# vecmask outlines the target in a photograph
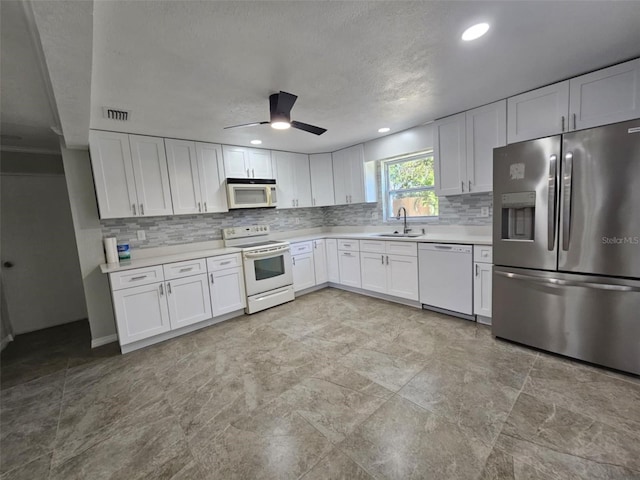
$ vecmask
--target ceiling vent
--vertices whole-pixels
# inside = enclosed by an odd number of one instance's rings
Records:
[[[103,107],[103,117],[109,119],[114,120],[125,121],[129,120],[131,116],[131,112],[127,110],[123,110],[110,107]]]

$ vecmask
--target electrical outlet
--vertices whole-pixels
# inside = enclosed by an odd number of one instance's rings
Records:
[[[481,207],[481,212],[480,217],[485,217],[483,218],[489,217],[489,207]]]
[[[146,239],[146,234],[144,230],[138,230],[137,233],[137,239],[140,241],[142,241]]]
[[[380,217],[378,217],[378,213],[379,212],[375,211],[371,213],[371,218],[372,220],[376,220]]]
[[[295,225],[299,225],[300,224],[300,220],[299,217],[295,217],[294,222]]]

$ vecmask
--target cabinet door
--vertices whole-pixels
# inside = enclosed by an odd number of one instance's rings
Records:
[[[349,203],[363,203],[366,201],[364,183],[364,149],[362,144],[347,148],[348,162],[349,168],[348,172],[349,188]]]
[[[306,253],[308,254],[297,255],[292,257],[292,270],[294,291],[300,291],[315,286],[315,273],[313,253]]]
[[[472,193],[479,192],[492,192],[493,172],[493,149],[506,145],[506,99],[495,103],[471,110],[466,112],[466,152],[467,191]]]
[[[273,178],[271,151],[270,150],[254,149],[248,149],[249,161],[248,167],[250,168],[252,178],[269,179]]]
[[[273,156],[277,185],[277,200],[278,198],[277,209],[295,208],[296,194],[295,169],[294,164],[296,154],[288,152],[274,151]]]
[[[246,308],[246,297],[243,270],[239,267],[209,273],[210,288],[213,317],[215,317]]]
[[[419,300],[418,277],[418,257],[395,255],[388,255],[387,276],[387,293],[394,296],[415,301]]]
[[[327,271],[328,281],[334,283],[340,283],[339,263],[338,256],[337,239],[326,239],[325,241],[327,261]]]
[[[312,206],[311,186],[311,182],[309,160],[309,156],[305,154],[295,154],[294,165],[294,178],[296,189],[296,207],[308,207]]]
[[[329,281],[328,274],[327,255],[326,251],[325,240],[321,239],[319,240],[314,240],[313,243],[314,268],[315,270],[315,281],[316,285],[320,285]]]
[[[201,197],[200,186],[195,143],[189,141],[170,139],[165,139],[165,144],[171,189],[171,193],[174,215],[185,214],[202,213],[203,209]]]
[[[203,204],[203,210],[205,213],[218,212],[227,212],[228,208],[226,192],[224,182],[224,170],[222,156],[222,151],[220,145],[214,144],[196,142],[196,156],[198,167],[201,197]]]
[[[570,129],[583,129],[634,119],[640,117],[640,58],[628,62],[571,79],[570,84]]]
[[[162,282],[148,285],[124,289],[113,292],[114,307],[120,345],[124,345],[151,337],[171,330],[165,288]]]
[[[166,282],[167,297],[171,327],[172,331],[173,330],[200,322],[212,318],[210,294],[207,278],[207,273],[193,276],[176,279]]]
[[[348,191],[350,184],[350,180],[347,179],[350,172],[347,159],[349,159],[342,149],[341,151],[332,152],[333,181],[334,183],[334,193],[335,205],[341,205],[349,203]]]
[[[311,191],[312,199],[312,206],[326,206],[335,205],[333,174],[333,165],[331,153],[325,153],[323,154],[314,154],[309,156],[310,164]]]
[[[475,270],[474,279],[474,314],[487,317],[491,317],[492,313],[492,265],[485,263],[475,263],[474,266]]]
[[[250,171],[248,153],[247,149],[243,147],[239,147],[223,145],[222,149],[224,165],[225,178],[250,178]]]
[[[163,138],[134,135],[129,135],[138,203],[139,207],[139,213],[144,216],[172,215],[173,212],[166,155]]]
[[[89,136],[90,154],[100,215],[101,219],[129,217],[135,216],[139,213],[138,209],[137,200],[129,139],[127,134],[91,130]]]
[[[387,280],[385,260],[385,255],[374,253],[366,253],[360,252],[360,264],[362,284],[362,288],[366,290],[382,293],[387,293]]]
[[[466,193],[465,185],[466,181],[466,118],[464,112],[435,122],[434,162],[435,172],[435,188],[437,195],[444,196]]]
[[[507,143],[513,143],[538,138],[559,134],[568,130],[569,81],[564,81],[552,85],[509,98],[507,102]]]
[[[358,252],[339,251],[338,253],[339,275],[341,284],[352,287],[361,288],[360,256]]]

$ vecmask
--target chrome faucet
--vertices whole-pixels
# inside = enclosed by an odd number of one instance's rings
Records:
[[[400,221],[401,216],[401,212],[404,211],[404,223],[403,234],[407,234],[412,230],[409,228],[407,228],[407,213],[406,209],[404,206],[400,207],[397,213],[396,219]]]

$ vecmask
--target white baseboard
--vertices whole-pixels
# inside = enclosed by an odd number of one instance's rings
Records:
[[[92,339],[91,344],[91,348],[95,348],[104,345],[114,342],[118,340],[118,334],[114,334],[112,335],[96,338],[97,339]]]
[[[4,350],[5,347],[12,341],[13,341],[13,336],[10,334],[8,335],[0,341],[0,351]]]

